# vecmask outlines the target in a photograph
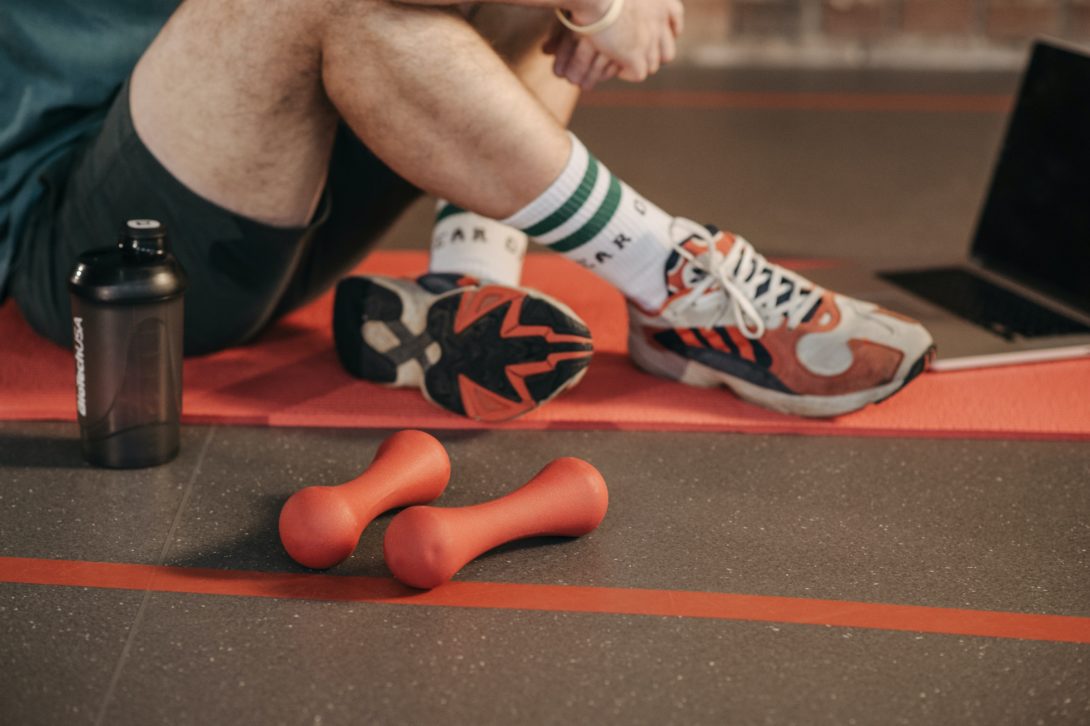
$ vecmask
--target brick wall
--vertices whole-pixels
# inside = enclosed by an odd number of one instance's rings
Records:
[[[823,66],[1016,67],[1022,62],[1026,45],[1034,36],[1045,35],[1090,45],[1090,0],[685,0],[687,27],[681,50],[688,59],[716,64],[803,64]]]

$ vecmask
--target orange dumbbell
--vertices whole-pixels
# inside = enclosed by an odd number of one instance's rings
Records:
[[[513,540],[536,536],[581,536],[595,529],[604,518],[608,504],[608,492],[603,478],[596,468],[581,459],[566,457],[552,461],[526,484],[512,493],[489,502],[460,508],[446,508],[419,506],[408,508],[394,517],[385,533],[384,550],[386,563],[395,577],[405,584],[422,589],[433,588],[447,581],[467,563],[486,551]]]
[[[390,509],[432,501],[443,492],[450,478],[450,461],[444,448],[435,438],[421,431],[405,430],[394,434],[382,443],[369,467],[355,479],[337,486],[311,486],[297,492],[287,500],[280,514],[279,531],[283,546],[294,560],[307,567],[325,569],[342,562],[353,552],[365,527],[378,515]]]

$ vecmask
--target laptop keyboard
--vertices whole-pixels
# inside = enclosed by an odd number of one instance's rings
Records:
[[[937,268],[917,271],[878,273],[881,277],[923,298],[1008,340],[1086,333],[1090,333],[1090,327],[1072,318],[1044,307],[963,268]]]

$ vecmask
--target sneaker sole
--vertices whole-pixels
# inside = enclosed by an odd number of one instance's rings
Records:
[[[418,386],[428,400],[454,413],[487,422],[506,421],[531,411],[578,383],[585,373],[592,351],[590,332],[576,314],[561,303],[537,292],[494,285],[459,289],[435,296],[399,279],[375,278],[346,278],[338,286],[334,309],[334,339],[343,365],[354,376],[392,386]]]

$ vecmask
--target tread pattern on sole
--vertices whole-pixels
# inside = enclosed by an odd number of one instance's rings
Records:
[[[396,383],[400,366],[415,361],[424,372],[422,386],[429,400],[453,412],[484,421],[504,421],[532,410],[579,380],[588,365],[593,348],[588,327],[558,304],[524,289],[490,285],[459,288],[437,295],[428,305],[423,333],[413,334],[404,318],[406,303],[402,299],[403,292],[366,277],[352,277],[338,283],[334,306],[334,337],[341,364],[355,377],[386,384]],[[399,344],[381,353],[363,338],[364,324],[381,321]],[[425,351],[434,344],[439,344],[439,360],[429,360]],[[419,319],[410,324],[419,330]]]
[[[430,398],[448,410],[484,421],[503,421],[530,411],[559,392],[589,364],[592,348],[589,329],[548,301],[518,289],[495,286],[486,286],[438,299],[428,312],[427,332],[440,346],[443,354],[425,373],[425,387]]]

